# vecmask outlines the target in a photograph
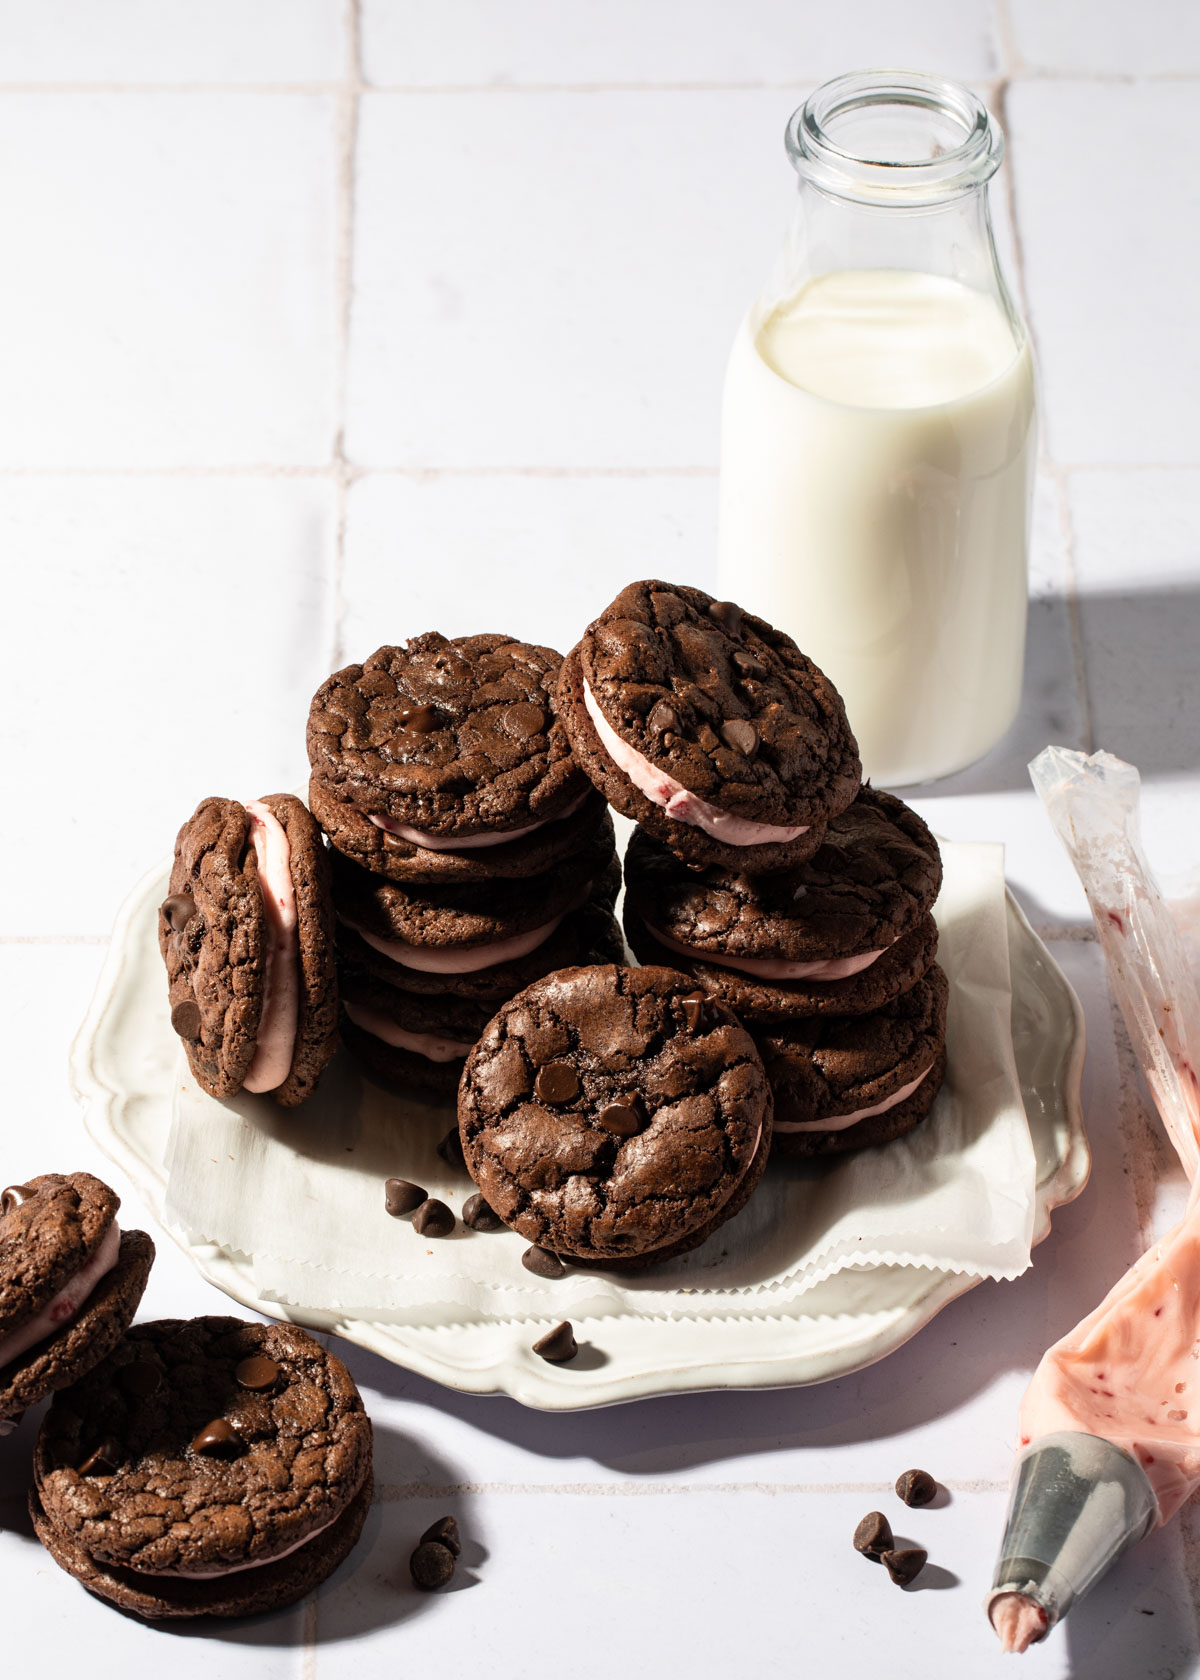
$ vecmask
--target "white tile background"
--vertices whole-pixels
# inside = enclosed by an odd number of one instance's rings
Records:
[[[943,834],[1006,840],[1012,885],[1080,991],[1088,1018],[1093,1179],[1017,1284],[977,1289],[884,1364],[818,1390],[663,1399],[577,1417],[538,1417],[505,1400],[461,1398],[344,1347],[380,1429],[381,1498],[353,1561],[296,1613],[188,1638],[149,1631],[90,1602],[35,1546],[21,1512],[31,1428],[0,1443],[0,1558],[6,1649],[123,1677],[169,1661],[187,1675],[367,1676],[484,1666],[500,1680],[547,1668],[582,1680],[671,1670],[955,1677],[1006,1672],[979,1610],[1000,1525],[1017,1401],[1040,1348],[1079,1317],[1180,1201],[1180,1183],[1115,1024],[1081,894],[1028,789],[1024,764],[1047,739],[1120,751],[1145,769],[1148,845],[1177,887],[1196,869],[1200,528],[1200,334],[1195,319],[1200,13],[1190,0],[864,0],[853,8],[777,0],[0,0],[1,644],[7,801],[0,836],[0,1011],[8,1072],[0,1179],[86,1165],[138,1200],[83,1136],[65,1081],[65,1052],[90,994],[116,904],[203,793],[254,794],[301,779],[306,701],[331,666],[416,629],[508,625],[561,646],[632,575],[712,576],[719,387],[727,344],[774,251],[790,198],[780,134],[792,106],[817,79],[872,61],[935,67],[984,89],[1011,142],[994,211],[1040,356],[1044,419],[1025,706],[1010,736],[980,765],[916,797]],[[1200,1674],[1200,1519],[1190,1514],[1136,1551],[1026,1666],[1032,1674],[1105,1680]],[[900,1595],[848,1551],[854,1520],[879,1503],[932,1552],[929,1589]],[[406,1585],[407,1550],[430,1518],[455,1508],[472,1540],[457,1590],[429,1601]],[[165,1240],[143,1309],[147,1316],[221,1310],[223,1301]],[[910,1463],[926,1463],[951,1489],[947,1508],[900,1516],[888,1485]]]

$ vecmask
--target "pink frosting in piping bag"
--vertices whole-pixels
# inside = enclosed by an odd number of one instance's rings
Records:
[[[640,754],[620,737],[604,717],[585,679],[583,686],[585,706],[606,753],[646,798],[663,809],[674,820],[697,827],[714,839],[733,846],[747,846],[788,842],[807,832],[807,826],[774,826],[739,818],[700,798]]]
[[[724,953],[718,954],[677,941],[649,921],[644,924],[657,941],[672,951],[691,958],[738,970],[760,977],[779,980],[806,979],[829,981],[847,978],[865,970],[885,953],[882,949],[844,957],[801,962],[770,958],[737,958]]]
[[[290,869],[290,847],[285,830],[263,801],[247,802],[265,916],[266,958],[264,994],[253,1060],[242,1084],[251,1094],[273,1091],[287,1079],[292,1064],[299,1013],[299,956],[295,891]]]

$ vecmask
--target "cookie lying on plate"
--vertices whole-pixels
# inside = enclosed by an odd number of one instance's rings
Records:
[[[146,1232],[120,1230],[116,1218],[121,1199],[108,1186],[88,1173],[42,1175],[0,1191],[0,1434],[27,1407],[81,1377],[109,1353],[132,1322],[143,1293],[154,1256],[154,1244]]]
[[[625,926],[631,949],[645,962],[673,962],[694,976],[702,988],[750,1022],[782,1021],[820,1014],[850,1015],[874,1011],[911,986],[929,969],[937,949],[937,931],[930,912],[940,888],[943,868],[936,840],[916,813],[890,794],[864,787],[853,803],[829,824],[820,847],[811,859],[775,874],[750,876],[716,868],[690,870],[641,828],[634,832],[625,857]]]
[[[460,1134],[467,1168],[486,1201],[502,1220],[531,1243],[580,1264],[629,1270],[655,1264],[695,1248],[739,1210],[760,1180],[772,1142],[772,1101],[761,1060],[750,1036],[728,1010],[704,997],[688,977],[668,969],[601,966],[561,970],[527,988],[500,1009],[467,1060],[459,1091]]]
[[[159,911],[159,943],[168,974],[172,1026],[182,1041],[195,1078],[209,1094],[222,1099],[242,1090],[272,1094],[282,1106],[295,1106],[310,1095],[336,1047],[337,1003],[329,865],[321,830],[298,798],[278,793],[245,806],[226,798],[205,798],[178,833],[168,896]]]
[[[541,874],[586,844],[598,814],[586,779],[574,763],[565,731],[555,715],[553,692],[562,655],[497,633],[451,638],[430,631],[401,645],[381,647],[362,664],[349,666],[328,678],[312,700],[307,731],[315,808],[334,848],[377,873],[400,882]],[[438,859],[445,851],[460,860],[453,866]]]
[[[305,1331],[285,1324],[259,1325],[224,1317],[156,1321],[137,1326],[96,1370],[58,1397],[43,1423],[35,1453],[31,1511],[37,1535],[58,1564],[97,1596],[146,1618],[246,1615],[290,1605],[331,1574],[357,1542],[372,1495],[372,1431],[355,1384],[343,1364]]]
[[[948,981],[936,962],[914,987],[873,1013],[849,1017],[824,1016],[753,1029],[775,1098],[775,1148],[779,1154],[797,1156],[838,1154],[891,1141],[911,1131],[929,1112],[946,1073],[945,1045]]]
[[[711,863],[747,874],[779,870],[814,853],[827,823],[854,799],[862,776],[857,748],[835,687],[786,635],[735,606],[690,587],[648,580],[627,586],[592,625],[564,662],[558,685],[558,707],[579,764],[614,806],[691,864]]]

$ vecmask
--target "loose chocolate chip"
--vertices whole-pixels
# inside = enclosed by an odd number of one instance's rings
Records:
[[[199,1039],[201,1028],[201,1015],[199,1007],[194,999],[185,999],[175,1004],[171,1011],[171,1026],[180,1038],[192,1041]]]
[[[758,744],[758,736],[756,728],[749,720],[733,719],[722,723],[721,734],[726,744],[747,758],[752,758],[757,750]]]
[[[904,1472],[895,1482],[895,1492],[908,1507],[922,1507],[927,1505],[937,1496],[938,1484],[928,1472],[918,1469],[911,1469]]]
[[[33,1197],[36,1193],[29,1185],[19,1184],[6,1187],[0,1195],[0,1215],[7,1215]]]
[[[697,741],[702,751],[710,753],[717,749],[720,743],[718,737],[709,725],[703,724],[698,732]]]
[[[211,1457],[232,1458],[240,1455],[245,1448],[245,1441],[225,1418],[217,1418],[205,1426],[191,1441],[191,1450],[195,1453]]]
[[[473,1230],[483,1232],[497,1231],[503,1227],[503,1222],[487,1202],[482,1195],[477,1192],[468,1198],[463,1205],[461,1218],[465,1226]]]
[[[534,1275],[550,1280],[561,1278],[566,1270],[564,1263],[554,1254],[536,1245],[532,1245],[522,1253],[522,1264]]]
[[[137,1398],[147,1398],[156,1392],[162,1384],[162,1375],[157,1366],[145,1360],[140,1360],[131,1363],[123,1368],[120,1375],[121,1384],[128,1393]]]
[[[725,601],[712,601],[707,609],[709,616],[722,626],[729,635],[736,636],[741,632],[742,610],[736,603]]]
[[[414,1212],[412,1222],[413,1228],[421,1235],[436,1238],[448,1236],[455,1229],[455,1217],[449,1207],[438,1199],[428,1198]]]
[[[579,1093],[579,1080],[573,1067],[567,1062],[554,1062],[545,1065],[539,1069],[534,1085],[534,1093],[541,1101],[557,1105],[569,1102]]]
[[[420,1544],[437,1543],[449,1550],[455,1559],[461,1554],[461,1540],[457,1521],[453,1515],[447,1515],[430,1526],[420,1537]]]
[[[419,1544],[410,1557],[410,1572],[415,1586],[421,1591],[435,1591],[445,1586],[452,1579],[455,1569],[455,1557],[448,1547],[438,1542],[430,1541]]]
[[[532,1350],[546,1361],[556,1363],[566,1363],[576,1356],[578,1349],[572,1326],[569,1321],[564,1321],[533,1344]]]
[[[455,1170],[465,1170],[465,1161],[463,1153],[461,1135],[456,1125],[448,1131],[437,1146],[437,1153],[444,1162]]]
[[[632,1136],[641,1129],[641,1113],[636,1097],[630,1096],[619,1102],[611,1103],[602,1109],[598,1117],[599,1124],[606,1130],[617,1136],[624,1137]]]
[[[708,1024],[710,1016],[706,994],[698,992],[683,997],[682,1006],[686,1023],[689,1030],[694,1032],[704,1029]]]
[[[651,710],[647,721],[651,730],[663,736],[672,731],[678,731],[680,726],[678,714],[670,704],[660,699]]]
[[[108,1436],[85,1458],[78,1468],[80,1475],[101,1476],[110,1476],[115,1474],[122,1461],[123,1454],[119,1442]]]
[[[883,1553],[880,1561],[885,1565],[892,1581],[899,1586],[906,1586],[914,1580],[927,1562],[927,1552],[920,1548],[907,1548],[898,1550],[890,1550]]]
[[[433,732],[438,726],[438,716],[435,708],[430,705],[423,705],[418,707],[405,709],[399,713],[399,722],[403,729],[413,734],[423,734]]]
[[[501,722],[507,734],[519,741],[528,740],[543,730],[546,722],[545,714],[541,707],[532,702],[518,702],[508,707],[502,715]]]
[[[875,1562],[879,1562],[884,1553],[893,1550],[894,1538],[888,1519],[882,1512],[874,1511],[867,1514],[858,1524],[854,1532],[853,1543],[855,1549]]]
[[[241,1387],[255,1391],[262,1391],[272,1388],[280,1375],[280,1366],[267,1356],[256,1355],[245,1358],[235,1367],[235,1379]]]
[[[392,1177],[385,1180],[385,1211],[394,1217],[400,1217],[413,1212],[426,1200],[427,1194],[425,1189],[405,1179]]]
[[[160,907],[160,911],[172,932],[180,932],[194,913],[196,908],[194,900],[190,894],[184,893],[168,895]]]

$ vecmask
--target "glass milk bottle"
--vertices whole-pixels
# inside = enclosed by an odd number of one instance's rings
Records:
[[[799,209],[777,272],[741,326],[728,365],[723,406],[718,591],[784,628],[839,687],[869,775],[876,783],[908,784],[951,773],[981,756],[1007,730],[1019,705],[1025,635],[1027,555],[1036,443],[1034,382],[1028,338],[1000,275],[990,224],[986,185],[1003,158],[1003,137],[982,104],[962,86],[924,74],[886,71],[847,75],[825,85],[791,118],[785,143],[800,180]]]

